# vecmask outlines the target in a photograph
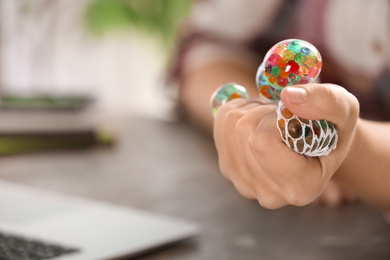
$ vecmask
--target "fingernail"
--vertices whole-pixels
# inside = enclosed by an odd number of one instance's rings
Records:
[[[294,87],[288,87],[283,90],[288,93],[287,94],[291,103],[294,104],[301,104],[306,102],[307,100],[307,92],[304,88]]]

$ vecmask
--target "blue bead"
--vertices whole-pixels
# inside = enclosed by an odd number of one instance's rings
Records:
[[[302,47],[300,51],[304,54],[307,55],[311,54],[310,53],[310,49],[306,47]]]

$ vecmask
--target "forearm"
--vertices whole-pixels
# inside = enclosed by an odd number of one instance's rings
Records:
[[[380,209],[386,210],[390,210],[390,123],[383,123],[370,121],[359,119],[354,139],[349,153],[343,163],[334,176],[337,181],[351,189],[366,202]]]
[[[255,84],[255,75],[256,71],[252,70],[231,62],[221,61],[217,61],[205,65],[183,76],[180,86],[180,100],[185,110],[186,115],[188,119],[197,125],[205,129],[211,134],[212,133],[213,119],[210,110],[209,101],[212,94],[216,88],[228,82],[233,82],[245,86],[252,98],[257,97],[257,92]]]

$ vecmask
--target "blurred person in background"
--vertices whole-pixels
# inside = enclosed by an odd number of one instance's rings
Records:
[[[214,125],[214,133],[222,174],[232,182],[241,195],[250,199],[257,199],[262,206],[272,209],[291,204],[301,206],[313,203],[335,206],[353,202],[358,198],[382,210],[390,210],[390,123],[381,121],[390,121],[390,0],[371,1],[363,0],[297,0],[285,1],[279,0],[241,1],[204,0],[195,2],[191,15],[183,25],[177,54],[173,63],[172,78],[178,83],[180,105],[186,119],[211,134]],[[247,101],[240,99],[232,101],[220,108],[214,120],[210,112],[209,99],[216,88],[228,82],[235,82],[246,87],[251,98],[257,97],[255,74],[267,51],[277,42],[292,38],[305,40],[316,46],[323,58],[323,67],[319,82],[336,84],[314,84],[285,88],[282,93],[282,100],[293,113],[302,118],[323,119],[336,123],[340,137],[338,147],[329,156],[317,158],[306,158],[291,151],[282,141],[275,125],[276,120],[275,105],[264,105],[255,99]]]

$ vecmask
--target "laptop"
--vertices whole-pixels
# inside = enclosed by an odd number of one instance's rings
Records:
[[[0,180],[0,258],[7,256],[11,259],[95,260],[105,260],[132,257],[159,247],[196,236],[201,229],[196,223],[135,209],[120,207],[90,200],[63,195]]]

